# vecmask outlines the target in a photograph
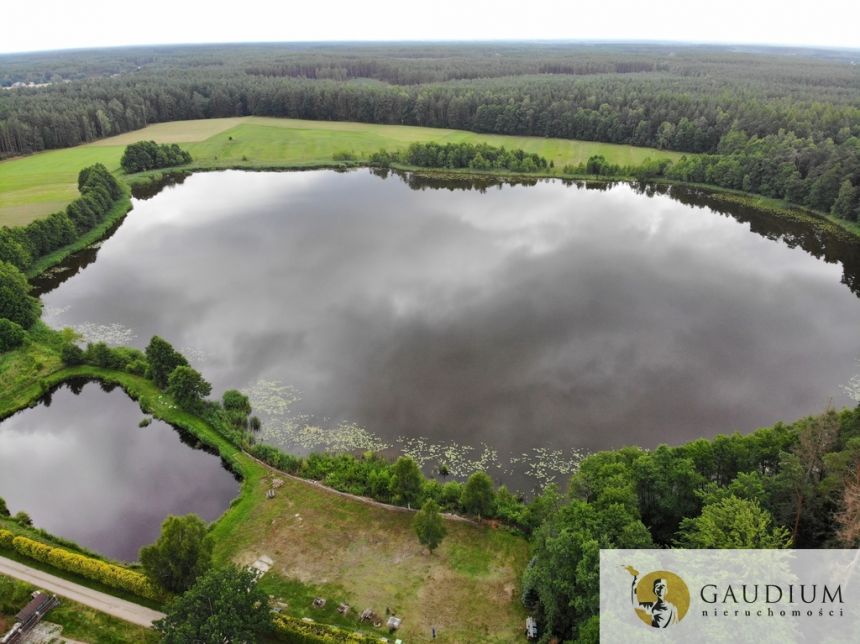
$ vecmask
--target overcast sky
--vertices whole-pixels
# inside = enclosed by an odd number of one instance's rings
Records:
[[[647,40],[808,45],[860,48],[860,3],[855,0],[818,0],[810,3],[787,0],[650,0],[561,0],[433,0],[426,2],[399,0],[249,0],[222,2],[215,0],[147,0],[137,3],[124,3],[113,0],[5,0],[0,13],[0,52],[167,43],[351,40],[453,40],[526,39]]]

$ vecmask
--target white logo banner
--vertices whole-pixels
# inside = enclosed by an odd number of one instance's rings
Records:
[[[860,550],[774,550],[608,549],[600,552],[600,640],[608,644],[623,642],[729,642],[837,644],[860,643]]]

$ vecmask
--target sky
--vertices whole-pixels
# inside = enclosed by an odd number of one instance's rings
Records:
[[[145,44],[296,41],[489,40],[663,40],[691,42],[771,44],[860,48],[860,2],[845,0],[818,0],[812,3],[783,0],[651,0],[552,0],[432,0],[428,2],[409,2],[402,0],[325,0],[321,1],[257,0],[224,3],[217,0],[146,0],[138,3],[124,3],[113,0],[34,0],[22,2],[6,0],[0,14],[0,53]]]

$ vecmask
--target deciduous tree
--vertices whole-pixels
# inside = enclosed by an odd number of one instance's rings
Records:
[[[439,506],[434,500],[430,499],[424,503],[420,511],[416,513],[413,519],[413,527],[418,537],[420,543],[428,548],[432,553],[439,545],[447,533],[441,516],[439,512]]]
[[[168,516],[162,525],[160,536],[156,542],[141,549],[139,558],[147,577],[157,586],[169,591],[179,593],[189,589],[198,577],[211,567],[212,559],[212,540],[207,534],[207,525],[201,518],[193,514],[182,516]]]
[[[206,381],[199,372],[188,366],[178,366],[171,373],[168,379],[167,391],[182,408],[188,410],[196,410],[204,398],[211,393],[211,384]]]
[[[6,262],[0,261],[0,318],[5,318],[28,330],[38,318],[40,313],[40,306],[37,300],[29,295],[30,286],[25,277],[15,266]]]
[[[168,605],[165,617],[154,624],[155,629],[162,635],[164,644],[231,643],[258,642],[271,624],[267,595],[256,585],[254,574],[248,570],[229,565],[222,568],[212,570],[203,576],[186,592]]]

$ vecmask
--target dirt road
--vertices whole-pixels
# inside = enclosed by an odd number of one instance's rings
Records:
[[[128,622],[146,627],[151,627],[153,621],[163,618],[164,614],[119,598],[85,587],[6,558],[0,556],[0,574],[15,578],[29,583],[43,589],[85,605]]]

